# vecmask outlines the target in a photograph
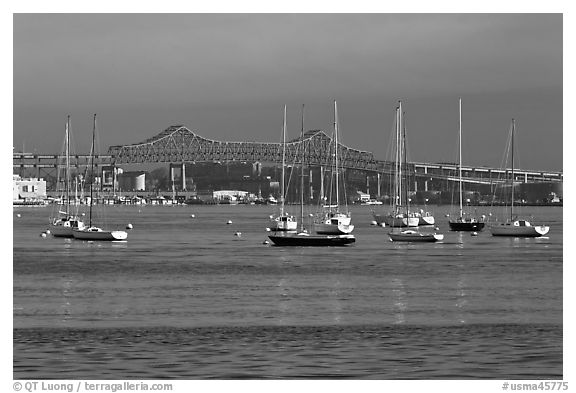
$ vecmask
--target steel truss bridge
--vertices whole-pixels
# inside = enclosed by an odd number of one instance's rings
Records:
[[[200,136],[182,125],[175,125],[168,128],[159,134],[140,143],[128,145],[110,146],[107,155],[96,156],[95,167],[112,167],[130,164],[168,163],[173,164],[204,162],[264,162],[278,164],[282,163],[282,143],[240,142],[226,142],[211,140]],[[330,166],[335,155],[333,139],[321,130],[309,130],[301,137],[286,143],[285,162],[292,165],[300,165],[304,156],[305,165],[323,167]],[[349,170],[363,171],[369,176],[392,173],[393,163],[376,159],[371,152],[356,150],[339,143],[338,148],[339,167]],[[458,181],[458,167],[454,164],[434,164],[411,162],[408,169],[416,180],[423,182],[439,180],[450,181]],[[32,169],[36,171],[37,177],[41,177],[43,171],[53,170],[63,165],[60,155],[35,155],[23,153],[13,153],[14,172]],[[469,183],[484,184],[492,184],[504,181],[510,177],[510,169],[466,166],[462,168],[464,181]],[[515,169],[515,181],[525,183],[548,182],[563,182],[563,172],[539,171]],[[71,165],[76,168],[86,167],[89,162],[89,155],[76,155],[71,157]]]

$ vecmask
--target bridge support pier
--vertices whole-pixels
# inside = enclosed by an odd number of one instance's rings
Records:
[[[113,194],[114,196],[116,195],[117,185],[118,173],[118,169],[114,164],[112,167],[112,188]]]
[[[309,190],[309,201],[313,200],[313,172],[312,167],[309,167],[309,182],[308,186]]]
[[[320,202],[323,203],[324,201],[325,195],[324,188],[324,167],[322,166],[320,166],[320,196],[319,194]]]
[[[177,163],[179,164],[169,163],[169,167],[171,186],[174,192],[176,191],[176,180],[178,179],[181,187],[180,191],[187,191],[186,178],[186,163]],[[181,176],[179,180],[177,176],[178,171]]]
[[[185,164],[183,161],[181,165],[182,183],[182,190],[185,191],[186,191],[186,181],[185,168]]]
[[[252,176],[255,177],[260,178],[261,175],[262,165],[259,161],[257,161],[252,164]]]
[[[377,198],[381,198],[381,174],[379,173],[377,173]]]
[[[173,194],[175,191],[175,169],[179,167],[179,166],[180,165],[171,163],[169,164],[170,178],[170,183],[172,190]]]
[[[370,194],[370,186],[369,182],[370,178],[368,174],[366,177],[366,193],[369,194]]]

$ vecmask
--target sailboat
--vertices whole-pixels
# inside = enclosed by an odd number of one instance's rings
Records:
[[[64,189],[64,211],[58,210],[58,216],[53,218],[50,227],[50,231],[54,237],[61,237],[72,238],[74,229],[84,229],[84,222],[75,214],[71,214],[70,201],[70,138],[70,117],[68,115],[65,130],[65,140],[64,144],[65,156]]]
[[[378,226],[401,227],[417,227],[419,224],[419,218],[410,213],[408,207],[408,199],[401,191],[404,185],[404,178],[402,160],[401,154],[403,150],[401,146],[402,138],[400,125],[401,119],[401,101],[396,110],[396,134],[394,139],[396,143],[394,155],[394,178],[392,182],[394,188],[392,193],[393,195],[390,212],[383,214],[371,213]]]
[[[334,100],[334,172],[335,184],[336,204],[332,205],[330,201],[326,211],[321,214],[319,219],[315,222],[314,229],[317,234],[348,234],[352,232],[355,226],[351,224],[351,215],[349,211],[344,212],[340,210],[339,185],[339,169],[338,152],[339,148],[338,141],[339,134],[338,123],[337,102]]]
[[[551,227],[543,225],[539,226],[533,226],[527,219],[521,219],[514,215],[514,146],[515,124],[515,120],[512,119],[510,146],[511,150],[511,196],[510,215],[506,222],[502,223],[498,223],[490,226],[490,230],[493,236],[524,237],[538,237],[546,235]]]
[[[284,107],[284,115],[282,139],[282,163],[281,186],[280,214],[272,217],[272,225],[269,230],[276,231],[296,231],[298,228],[298,224],[296,218],[292,215],[285,211],[285,159],[286,137],[286,104]]]
[[[449,220],[449,226],[452,231],[473,231],[475,232],[480,231],[484,228],[485,224],[483,220],[479,220],[475,217],[469,216],[465,217],[463,209],[463,201],[462,178],[462,122],[461,99],[459,99],[459,170],[459,214],[458,218]]]
[[[418,218],[418,224],[419,226],[428,225],[434,225],[435,223],[435,219],[433,214],[423,209],[420,209],[420,211],[410,213],[412,217]]]
[[[402,178],[402,169],[407,167],[406,145],[405,138],[405,129],[403,121],[402,102],[400,102],[397,109],[396,130],[397,141],[396,148],[396,163],[397,181],[395,187],[395,193],[394,198],[399,201],[393,218],[407,219],[404,223],[408,223],[411,218],[419,219],[410,214],[408,200],[408,182]],[[435,242],[443,239],[444,235],[431,232],[421,232],[416,229],[393,230],[396,227],[407,226],[405,225],[390,225],[394,228],[388,235],[391,241],[414,242]],[[404,208],[404,212],[400,211]]]
[[[301,132],[302,156],[300,180],[300,231],[278,231],[268,236],[275,246],[325,246],[346,246],[355,242],[355,235],[347,234],[338,234],[334,235],[318,234],[310,234],[308,230],[304,227],[304,160],[305,156],[304,133],[304,106],[302,106],[302,127]]]
[[[94,116],[94,124],[92,138],[91,158],[90,181],[90,194],[89,217],[89,223],[88,227],[75,229],[73,232],[73,238],[80,240],[100,240],[104,241],[127,240],[127,233],[124,231],[111,231],[105,230],[93,225],[92,219],[93,205],[93,192],[94,170],[95,141],[96,125],[96,113]]]

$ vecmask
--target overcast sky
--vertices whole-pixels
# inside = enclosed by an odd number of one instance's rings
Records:
[[[62,145],[66,115],[71,114],[76,150],[88,153],[92,114],[98,113],[102,154],[111,145],[138,143],[155,135],[171,125],[182,124],[204,137],[217,140],[280,142],[283,104],[288,105],[288,138],[297,137],[300,129],[300,105],[306,104],[305,128],[332,130],[333,100],[337,99],[342,142],[350,147],[374,152],[377,158],[385,159],[397,101],[402,100],[405,108],[410,160],[422,162],[457,161],[458,97],[463,99],[464,164],[500,167],[511,118],[516,118],[519,166],[526,169],[562,170],[562,14],[90,14],[14,14],[14,106],[13,148],[42,153],[59,153]]]

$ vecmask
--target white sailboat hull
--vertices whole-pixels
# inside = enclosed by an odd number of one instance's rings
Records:
[[[385,226],[394,227],[417,227],[419,224],[419,217],[406,217],[403,215],[383,215],[373,214],[374,219],[378,225],[384,224]]]
[[[413,242],[434,242],[443,240],[444,236],[443,234],[429,233],[422,233],[417,231],[411,230],[407,230],[399,232],[393,232],[389,233],[390,241]]]
[[[342,234],[348,234],[352,232],[354,228],[354,225],[346,224],[335,224],[317,223],[314,227],[316,233],[319,234],[335,235]]]
[[[433,225],[435,224],[435,220],[434,216],[430,215],[427,213],[423,215],[421,214],[417,214],[418,221],[418,225]]]
[[[351,218],[348,214],[338,213],[326,213],[326,214],[323,220],[314,224],[314,229],[317,234],[337,235],[340,234],[348,234],[352,232],[355,226],[351,224]]]
[[[127,239],[127,233],[124,231],[106,231],[96,227],[92,227],[82,230],[73,230],[73,238],[80,240],[87,240],[112,241],[119,241]]]
[[[532,226],[528,221],[522,220],[518,220],[513,222],[508,222],[491,226],[490,230],[493,236],[521,237],[538,237],[546,235],[549,231],[550,228],[547,226]]]

